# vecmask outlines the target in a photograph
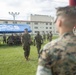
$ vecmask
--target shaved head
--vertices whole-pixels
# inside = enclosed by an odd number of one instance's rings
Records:
[[[66,27],[70,28],[74,28],[74,27],[76,24],[76,7],[71,7],[67,6],[65,7],[61,7],[57,8],[57,16],[61,21],[62,19],[62,24]]]

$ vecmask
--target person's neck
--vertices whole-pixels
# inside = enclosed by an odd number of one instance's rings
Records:
[[[59,36],[63,35],[65,33],[72,32],[72,29],[66,29],[68,30],[62,29],[64,30],[60,30]]]

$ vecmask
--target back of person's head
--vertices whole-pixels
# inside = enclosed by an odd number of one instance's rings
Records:
[[[75,7],[71,6],[72,7],[69,6],[65,6],[67,7],[61,7],[57,8],[57,12],[56,16],[57,14],[57,19],[60,18],[58,19],[62,20],[62,24],[67,28],[67,27],[72,28],[76,25],[76,5]]]
[[[26,29],[25,27],[25,31],[28,31],[27,27]]]
[[[25,27],[25,32],[28,33],[28,29],[26,28]]]
[[[38,31],[37,34],[38,35],[41,33]]]

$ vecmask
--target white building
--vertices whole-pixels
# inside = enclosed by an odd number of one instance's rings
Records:
[[[31,19],[27,21],[23,20],[15,20],[15,23],[18,24],[29,24],[32,30],[32,34],[36,34],[39,30],[41,34],[44,30],[45,33],[52,31],[53,34],[58,34],[56,32],[56,28],[54,24],[54,18],[50,16],[46,15],[33,15],[31,14],[29,18]],[[0,24],[13,24],[13,20],[7,20],[1,19],[0,22]]]

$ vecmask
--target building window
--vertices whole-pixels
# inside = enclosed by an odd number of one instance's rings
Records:
[[[5,24],[8,24],[8,21],[4,21]]]
[[[52,27],[49,28],[52,29]]]
[[[30,24],[30,22],[25,23],[28,24]]]
[[[49,24],[52,25],[52,22]]]
[[[38,25],[38,22],[33,23],[36,25]]]
[[[33,27],[36,29],[38,29],[38,27]]]
[[[48,27],[45,28],[48,29]]]
[[[38,33],[38,31],[35,31],[35,33]]]
[[[45,24],[48,25],[48,23]]]
[[[17,21],[13,22],[15,21],[11,22],[14,24],[17,24]]]

